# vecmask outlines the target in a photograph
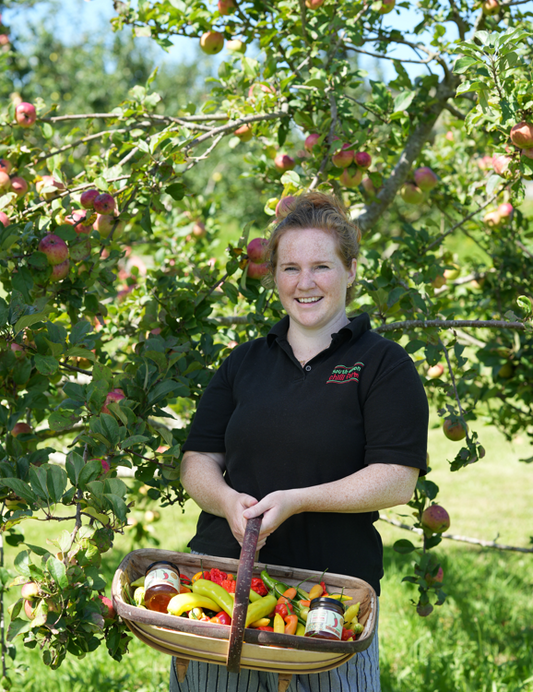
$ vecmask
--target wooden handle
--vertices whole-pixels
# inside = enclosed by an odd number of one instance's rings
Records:
[[[238,673],[240,669],[240,663],[246,618],[256,549],[262,520],[262,516],[250,519],[247,523],[241,552],[236,585],[235,598],[226,665],[229,673]]]

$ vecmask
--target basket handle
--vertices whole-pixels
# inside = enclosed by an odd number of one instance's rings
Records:
[[[247,521],[240,557],[236,585],[235,598],[226,665],[228,672],[237,674],[240,670],[240,663],[244,633],[255,555],[262,519],[262,515]]]

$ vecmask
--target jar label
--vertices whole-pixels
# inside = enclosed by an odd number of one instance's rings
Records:
[[[323,608],[319,608],[309,612],[306,624],[305,634],[312,634],[320,632],[326,632],[334,635],[341,640],[343,624],[343,618],[338,614],[330,610]]]
[[[145,592],[147,592],[149,588],[163,584],[167,584],[175,588],[178,594],[180,591],[180,577],[175,571],[170,568],[159,567],[154,569],[153,569],[146,575],[145,582]]]

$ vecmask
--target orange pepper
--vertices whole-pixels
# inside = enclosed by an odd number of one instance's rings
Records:
[[[190,593],[191,591],[192,590],[182,584],[180,584],[180,594],[185,593]]]
[[[312,600],[319,597],[323,594],[323,588],[321,584],[315,584],[311,589],[309,593],[309,600]]]
[[[310,600],[300,600],[299,603],[300,606],[303,607],[310,607],[311,603]]]
[[[298,617],[295,615],[288,615],[285,619],[285,623],[286,623],[284,631],[285,634],[295,634],[297,629],[298,623]]]
[[[297,592],[295,587],[290,587],[284,592],[283,596],[288,599],[292,601],[295,597]]]

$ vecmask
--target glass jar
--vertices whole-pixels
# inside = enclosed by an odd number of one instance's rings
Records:
[[[310,608],[306,623],[305,636],[321,639],[334,640],[341,640],[344,621],[344,605],[335,599],[326,597],[320,597],[311,600]]]
[[[149,565],[145,574],[145,596],[144,603],[146,608],[163,613],[167,613],[167,607],[172,597],[180,593],[180,572],[178,567],[171,562],[163,561],[158,561]]]

